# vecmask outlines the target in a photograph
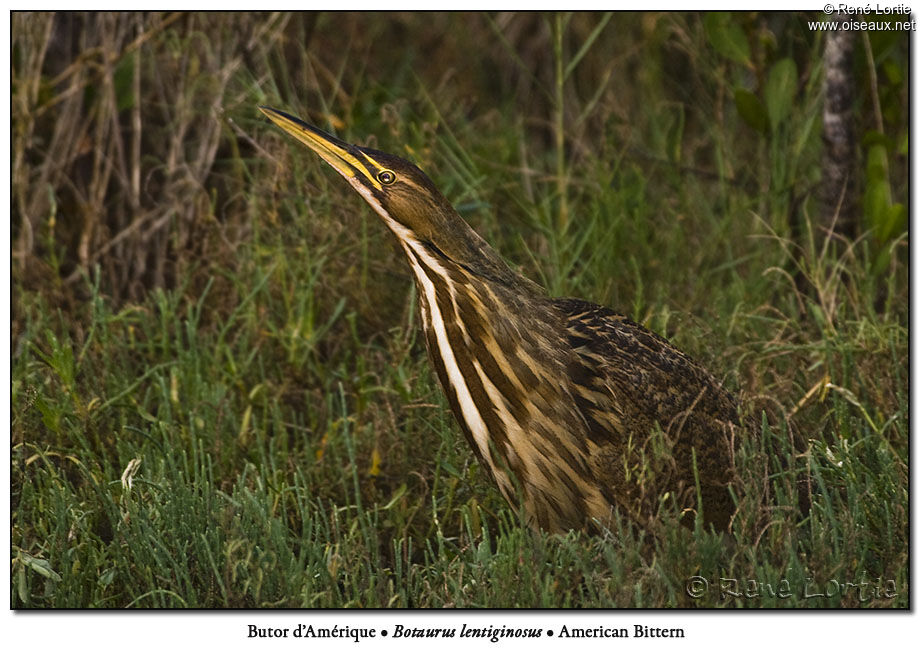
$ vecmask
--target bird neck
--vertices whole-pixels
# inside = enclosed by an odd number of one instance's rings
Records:
[[[487,281],[496,282],[518,291],[542,293],[540,287],[511,269],[502,257],[450,206],[445,206],[437,219],[432,220],[440,226],[430,232],[426,242],[429,248],[447,264],[454,264],[468,273]]]

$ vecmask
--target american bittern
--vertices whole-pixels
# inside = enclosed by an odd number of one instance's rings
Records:
[[[739,423],[736,400],[706,371],[663,338],[607,308],[576,299],[552,299],[537,285],[517,273],[464,221],[426,175],[410,162],[384,152],[345,143],[283,112],[263,106],[262,112],[289,134],[305,144],[344,177],[390,228],[406,255],[417,286],[422,321],[430,359],[457,420],[475,454],[513,507],[520,503],[530,524],[553,532],[604,526],[615,510],[647,528],[663,500],[674,498],[678,507],[696,514],[701,506],[705,525],[726,528],[734,508],[728,486],[733,477],[733,434]]]

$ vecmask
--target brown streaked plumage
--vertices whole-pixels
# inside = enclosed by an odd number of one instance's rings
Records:
[[[736,400],[706,371],[659,336],[607,308],[576,299],[550,299],[538,285],[516,273],[463,220],[420,169],[401,158],[375,150],[347,144],[283,112],[263,107],[261,111],[282,129],[311,148],[342,175],[382,218],[404,250],[416,283],[429,356],[455,416],[472,449],[512,506],[522,506],[531,525],[554,532],[605,526],[616,510],[647,529],[655,527],[654,520],[662,500],[672,497],[680,508],[695,512],[702,503],[704,523],[724,530],[734,510],[728,487],[733,477],[734,438],[739,425]]]

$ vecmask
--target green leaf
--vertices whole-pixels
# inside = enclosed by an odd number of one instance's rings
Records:
[[[24,568],[20,567],[17,571],[17,588],[20,601],[27,604],[29,601],[29,593],[26,581]]]
[[[882,144],[874,144],[868,148],[867,152],[866,173],[868,182],[879,181],[888,184],[888,159],[886,146]]]
[[[400,501],[405,494],[407,490],[407,483],[402,483],[398,489],[394,493],[394,494],[390,500],[385,506],[380,509],[384,510],[388,510],[393,507],[396,503]]]
[[[766,133],[768,129],[768,118],[767,113],[760,99],[753,93],[743,88],[737,88],[734,92],[734,96],[736,107],[740,115],[747,124],[752,128],[761,133]]]
[[[114,71],[113,77],[115,94],[117,103],[117,107],[119,111],[125,110],[131,108],[135,105],[134,86],[135,62],[136,52],[131,52],[119,61]]]
[[[778,127],[790,114],[797,88],[797,71],[795,62],[788,57],[777,62],[770,70],[764,90],[765,105],[772,132],[776,131]]]
[[[721,55],[733,61],[740,63],[748,63],[750,59],[750,49],[747,37],[743,29],[733,18],[733,14],[724,12],[707,13],[703,21],[707,37],[712,47]]]
[[[681,158],[681,147],[683,139],[685,124],[685,118],[683,106],[679,105],[673,113],[673,117],[668,127],[666,135],[666,153],[670,161],[674,163],[680,162]]]
[[[883,222],[879,224],[879,229],[876,234],[878,239],[882,243],[887,243],[898,237],[905,229],[907,225],[907,210],[904,204],[896,203],[889,207],[884,216]]]
[[[111,585],[117,573],[116,568],[108,568],[101,574],[97,580],[97,582],[100,586],[105,587]]]
[[[41,415],[42,423],[50,430],[55,433],[60,433],[62,430],[62,411],[52,408],[41,395],[36,395],[34,402],[35,407]]]
[[[883,146],[888,150],[892,148],[893,146],[891,139],[881,132],[869,128],[863,135],[861,139],[861,143],[864,147],[868,148],[875,145],[879,145]]]
[[[864,212],[866,221],[870,227],[877,230],[877,233],[883,229],[886,223],[890,207],[889,188],[888,182],[884,179],[879,179],[869,180],[864,196]]]
[[[52,569],[50,564],[47,560],[34,557],[25,553],[21,553],[21,558],[24,564],[41,575],[54,581],[61,581],[61,576]]]
[[[901,66],[895,61],[891,59],[888,59],[882,63],[882,69],[886,78],[891,84],[896,85],[901,84],[904,79],[904,74]]]

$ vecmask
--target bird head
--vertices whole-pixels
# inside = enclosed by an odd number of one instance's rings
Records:
[[[349,182],[352,187],[373,208],[404,246],[421,245],[433,250],[445,259],[480,275],[503,281],[515,281],[517,277],[491,248],[458,214],[429,178],[414,164],[397,156],[373,149],[347,143],[282,111],[260,106],[261,111],[284,131],[310,148]]]

